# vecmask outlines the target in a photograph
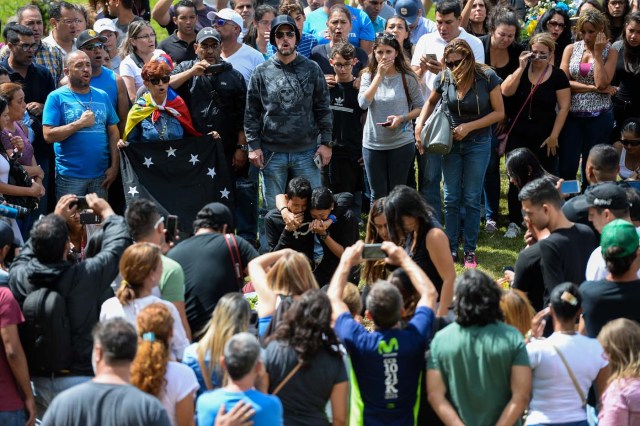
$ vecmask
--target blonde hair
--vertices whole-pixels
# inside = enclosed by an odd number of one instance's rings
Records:
[[[575,31],[579,39],[581,39],[581,33],[583,30],[584,25],[588,23],[593,25],[597,32],[603,31],[608,40],[610,36],[609,22],[605,14],[601,12],[594,9],[588,9],[583,11],[582,11],[578,18]]]
[[[624,318],[620,318],[608,322],[601,330],[597,338],[608,356],[611,373],[609,382],[619,379],[628,378],[640,378],[640,324],[634,321]]]
[[[515,327],[524,336],[531,327],[531,321],[536,312],[531,305],[525,293],[517,289],[510,289],[503,292],[500,302],[500,307],[504,316],[504,322]]]
[[[170,354],[170,343],[172,335],[174,320],[168,308],[162,303],[153,303],[144,308],[137,316],[137,329],[139,340],[136,356],[130,368],[131,376],[131,384],[145,392],[158,397],[166,384],[165,375]]]
[[[455,85],[459,88],[465,88],[470,89],[475,83],[476,76],[479,75],[488,80],[485,70],[490,69],[487,65],[481,64],[476,62],[474,54],[468,43],[464,39],[456,38],[448,43],[445,47],[443,57],[445,60],[449,54],[456,53],[462,55],[462,62],[451,71]],[[446,71],[446,63],[443,67],[443,71]]]
[[[135,53],[135,48],[131,42],[136,39],[143,29],[148,27],[152,29],[154,35],[155,37],[155,31],[149,22],[142,20],[134,21],[129,25],[127,33],[121,44],[120,53],[123,58],[130,54]],[[157,46],[157,38],[156,40],[156,48]]]
[[[249,304],[240,293],[228,293],[221,298],[217,303],[210,320],[206,327],[200,334],[204,333],[203,337],[198,343],[196,349],[197,359],[202,373],[203,379],[208,389],[212,389],[213,385],[211,379],[212,373],[217,372],[222,380],[219,382],[224,386],[227,379],[226,373],[220,364],[220,358],[223,354],[225,345],[234,335],[248,330],[251,312]],[[207,366],[206,360],[207,356],[209,361]]]
[[[556,45],[555,41],[551,35],[547,32],[542,32],[544,33],[539,33],[532,36],[528,43],[530,47],[537,43],[545,45],[549,50],[550,53],[554,53]]]
[[[361,296],[360,292],[355,284],[348,282],[344,288],[342,300],[347,306],[352,316],[360,315],[362,311],[363,307]]]
[[[133,244],[126,249],[123,254],[119,264],[119,268],[122,279],[121,284],[115,295],[122,305],[127,305],[138,297],[144,285],[144,281],[152,272],[156,270],[161,259],[161,252],[159,247],[150,243],[143,242]]]
[[[301,253],[295,252],[285,254],[271,267],[266,276],[267,282],[272,291],[277,294],[293,296],[301,295],[308,290],[319,288],[310,266],[309,262],[305,255]]]

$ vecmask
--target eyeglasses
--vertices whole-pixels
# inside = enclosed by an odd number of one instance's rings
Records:
[[[263,26],[269,26],[271,25],[271,21],[269,20],[260,20],[258,23],[258,25]]]
[[[294,38],[295,36],[295,32],[293,31],[278,31],[274,34],[277,39],[281,39],[285,37],[290,38]]]
[[[345,69],[353,67],[353,64],[351,63],[334,63],[333,66],[334,68],[339,69]]]
[[[86,50],[104,49],[104,44],[102,43],[92,43],[90,44],[86,44],[81,47],[81,49]]]
[[[62,22],[66,25],[70,26],[74,24],[80,24],[81,20],[77,18],[73,19],[59,19],[58,22]]]
[[[159,226],[162,222],[163,224],[165,219],[162,215],[156,222],[154,225],[153,229],[158,229]]]
[[[632,147],[639,146],[640,144],[640,139],[628,139],[622,138],[621,141],[622,144],[626,146],[634,146]]]
[[[146,34],[148,35],[140,36],[135,37],[135,39],[142,39],[146,40],[153,39],[155,40],[156,36],[155,34]]]
[[[20,44],[14,45],[20,48],[23,52],[31,51],[35,51],[39,48],[39,44],[38,43],[35,43],[31,44]]]
[[[376,33],[376,38],[381,38],[387,40],[395,40],[395,35],[385,32],[380,32]]]
[[[447,68],[452,69],[456,68],[457,67],[461,64],[463,60],[461,59],[462,60],[450,61],[446,61],[445,64]]]
[[[560,28],[563,29],[567,26],[563,23],[556,21],[555,21],[552,20],[547,22],[547,26]]]
[[[170,76],[162,76],[164,77],[150,79],[147,81],[153,85],[159,85],[161,81],[164,84],[168,84],[170,81]]]
[[[213,44],[209,44],[205,45],[201,44],[200,47],[203,51],[214,50],[218,49],[220,46],[220,44],[219,43],[215,43]]]
[[[611,1],[607,4],[614,7],[617,7],[624,6],[626,2],[622,1]]]

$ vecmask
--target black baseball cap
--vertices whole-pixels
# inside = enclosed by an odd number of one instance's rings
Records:
[[[85,44],[96,41],[103,43],[107,41],[107,38],[102,36],[97,32],[92,29],[89,29],[84,31],[78,36],[76,40],[75,45],[77,49],[81,49]]]
[[[200,44],[205,40],[209,39],[213,39],[219,42],[220,44],[221,40],[221,39],[220,35],[218,31],[211,27],[203,27],[197,34],[196,41],[199,45]]]
[[[213,202],[206,205],[197,213],[196,220],[201,219],[206,219],[216,225],[221,229],[225,224],[229,227],[233,227],[233,216],[230,209],[225,205],[221,203],[217,202]]]
[[[276,44],[275,35],[279,27],[283,25],[287,25],[291,26],[295,34],[296,40],[296,46],[300,41],[301,37],[298,29],[295,22],[292,17],[288,15],[283,14],[278,16],[273,20],[271,24],[270,37],[270,43],[275,46]]]
[[[594,207],[613,210],[621,210],[629,208],[629,202],[625,190],[617,184],[612,182],[605,182],[588,187],[581,199],[576,202],[576,208],[585,208]]]

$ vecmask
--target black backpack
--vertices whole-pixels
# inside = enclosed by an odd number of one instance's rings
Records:
[[[72,357],[71,331],[65,301],[61,294],[49,288],[42,287],[28,294],[22,308],[25,321],[20,327],[20,338],[26,354],[29,367],[31,374],[36,376],[47,375],[69,369]]]

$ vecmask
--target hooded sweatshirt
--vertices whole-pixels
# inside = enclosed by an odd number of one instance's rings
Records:
[[[332,135],[332,115],[329,105],[329,93],[325,78],[319,66],[300,54],[289,64],[282,63],[275,54],[255,69],[251,77],[247,95],[244,126],[247,140],[251,150],[264,149],[274,152],[301,152],[313,149],[318,145],[317,137],[320,133],[320,143],[329,145]]]

